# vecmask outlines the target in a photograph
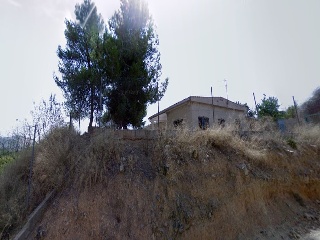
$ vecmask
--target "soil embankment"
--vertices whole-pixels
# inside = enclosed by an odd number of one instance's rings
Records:
[[[83,163],[80,170],[79,166],[74,168],[74,174],[66,183],[36,228],[32,236],[39,239],[299,239],[317,239],[317,228],[320,228],[320,146],[307,143],[299,143],[292,149],[285,141],[262,138],[244,140],[239,137],[218,132],[218,133],[200,133],[192,134],[184,133],[176,137],[164,137],[157,140],[118,140],[111,146],[101,142],[107,135],[100,139],[100,145],[94,142],[95,149],[86,153],[93,162]],[[89,147],[93,139],[86,139]]]

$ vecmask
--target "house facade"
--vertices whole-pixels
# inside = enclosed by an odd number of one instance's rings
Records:
[[[245,116],[247,111],[247,107],[241,104],[236,103],[221,97],[208,97],[190,96],[163,110],[149,117],[151,124],[152,129],[158,129],[158,118],[159,120],[159,127],[162,129],[171,129],[175,128],[179,126],[184,126],[194,130],[199,129],[204,129],[211,127],[222,125],[230,123],[234,123],[239,120]]]

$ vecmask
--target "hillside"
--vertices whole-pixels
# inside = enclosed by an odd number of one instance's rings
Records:
[[[103,131],[90,135],[80,136],[62,129],[52,133],[43,143],[39,144],[34,167],[34,203],[39,202],[48,191],[54,188],[58,189],[58,194],[29,239],[225,239],[319,239],[320,213],[320,132],[318,127],[304,129],[290,138],[283,138],[275,132],[265,132],[240,138],[238,133],[224,129],[195,132],[181,131],[174,134],[163,134],[156,139],[117,139],[111,132]]]

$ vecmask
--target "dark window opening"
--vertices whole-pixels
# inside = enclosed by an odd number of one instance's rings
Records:
[[[221,118],[218,119],[218,124],[222,127],[226,126],[225,125],[225,119]]]
[[[182,126],[183,122],[183,119],[178,119],[173,122],[175,128],[176,127]]]
[[[204,130],[208,128],[209,126],[209,118],[204,116],[200,116],[198,117],[199,127],[203,130]]]

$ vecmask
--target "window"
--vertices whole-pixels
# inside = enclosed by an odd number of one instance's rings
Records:
[[[219,118],[218,121],[219,126],[224,127],[225,125],[225,119],[221,118]]]
[[[182,126],[183,122],[183,119],[178,119],[173,122],[175,128],[176,127]]]
[[[199,127],[203,130],[204,130],[208,128],[209,126],[209,118],[204,116],[200,116],[198,117]]]

